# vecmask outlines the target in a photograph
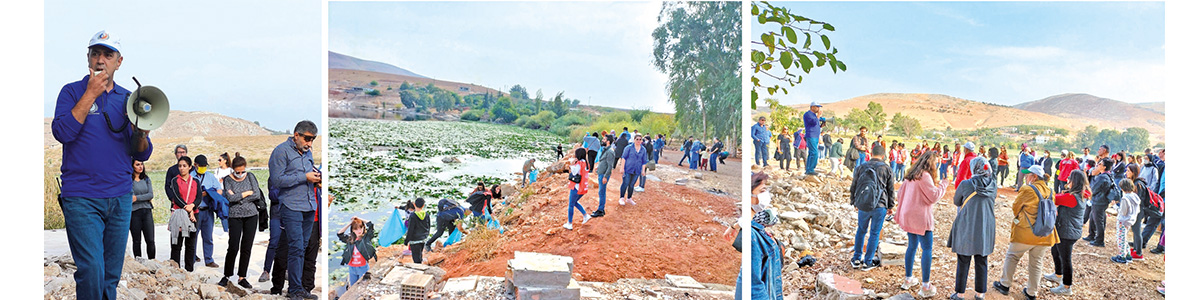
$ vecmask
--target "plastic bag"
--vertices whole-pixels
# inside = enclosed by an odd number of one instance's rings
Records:
[[[500,233],[503,234],[505,230],[497,220],[491,216],[490,212],[486,211],[484,217],[487,221],[487,228],[492,229],[496,229],[500,230]]]
[[[387,247],[397,242],[406,235],[407,229],[399,209],[394,209],[392,215],[382,229],[381,234],[380,232],[378,242],[381,247]]]
[[[462,234],[456,227],[449,235],[443,244],[443,247],[449,246],[462,240]]]

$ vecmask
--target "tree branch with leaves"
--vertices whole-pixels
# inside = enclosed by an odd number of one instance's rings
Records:
[[[761,34],[757,40],[751,42],[751,64],[754,74],[750,79],[753,86],[751,93],[751,108],[756,109],[760,90],[766,91],[769,96],[777,93],[788,94],[787,87],[794,87],[802,82],[804,74],[809,74],[813,69],[828,66],[835,73],[846,70],[846,64],[835,57],[839,50],[833,46],[827,33],[835,31],[835,27],[828,23],[811,19],[792,13],[790,9],[773,5],[765,1],[756,1],[751,3],[751,13],[759,24],[777,26],[776,29]],[[779,84],[766,84],[760,80],[759,75],[786,83],[786,87]],[[812,48],[814,37],[820,40],[824,50]],[[770,73],[773,69],[783,73]],[[801,45],[800,35],[804,37]]]

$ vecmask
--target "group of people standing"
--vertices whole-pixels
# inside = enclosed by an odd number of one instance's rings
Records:
[[[146,258],[155,259],[153,210],[155,196],[144,164],[154,150],[148,131],[129,124],[126,115],[126,102],[131,92],[112,81],[123,60],[120,39],[102,30],[94,35],[87,46],[89,74],[79,80],[65,85],[58,95],[51,128],[54,138],[63,145],[60,192],[57,198],[63,213],[70,252],[75,264],[76,297],[80,299],[117,299],[116,289],[121,279],[127,238],[134,236],[134,256],[142,257],[141,242],[146,241]],[[173,209],[168,226],[171,242],[171,259],[191,272],[198,258],[195,252],[198,234],[204,241],[204,261],[207,266],[218,267],[212,258],[212,228],[215,218],[224,219],[223,226],[231,230],[223,285],[232,277],[235,258],[241,254],[238,285],[249,286],[245,278],[254,231],[264,217],[264,199],[272,199],[271,216],[280,219],[279,226],[272,226],[272,244],[278,244],[286,259],[290,298],[317,299],[310,291],[315,285],[310,278],[306,284],[301,284],[301,268],[316,209],[321,176],[314,166],[310,149],[318,131],[312,121],[300,121],[292,136],[275,148],[270,157],[268,187],[272,196],[264,196],[254,175],[246,171],[246,159],[240,156],[219,155],[215,170],[208,170],[208,158],[202,155],[188,157],[186,145],[178,145],[175,150],[175,161],[164,179],[164,191]],[[281,280],[271,291],[282,294]],[[285,271],[275,271],[276,278],[282,279]],[[316,246],[312,251],[314,273]],[[286,231],[277,240],[276,231]]]
[[[1041,279],[1058,284],[1048,292],[1071,296],[1075,277],[1072,260],[1073,246],[1079,240],[1089,241],[1092,246],[1104,247],[1106,211],[1109,203],[1117,203],[1118,252],[1109,260],[1122,264],[1145,259],[1141,251],[1158,228],[1163,228],[1158,247],[1150,252],[1162,254],[1165,250],[1165,230],[1163,226],[1165,149],[1146,150],[1144,156],[1131,158],[1126,154],[1109,155],[1107,145],[1093,159],[1085,148],[1083,158],[1064,150],[1060,160],[1050,160],[1048,150],[1043,156],[1046,160],[1031,160],[1032,150],[1024,149],[1018,175],[1018,195],[1010,207],[1014,215],[1000,280],[991,283],[992,289],[1002,294],[1018,293],[1026,299],[1036,299]],[[929,283],[936,205],[953,184],[952,202],[957,210],[946,243],[957,257],[954,291],[949,299],[963,299],[972,265],[975,272],[973,287],[976,299],[983,299],[987,289],[987,257],[995,251],[996,212],[1000,167],[1008,165],[1005,150],[993,148],[985,155],[975,154],[976,146],[970,141],[950,151],[949,146],[918,147],[908,152],[898,143],[888,151],[880,138],[853,171],[850,200],[858,211],[858,223],[850,266],[855,269],[870,270],[880,265],[877,250],[883,222],[891,219],[908,234],[908,246],[905,255],[905,279],[899,284],[902,291],[919,286],[918,297],[937,296],[936,288]],[[781,295],[779,246],[775,239],[761,230],[779,222],[769,206],[771,195],[759,186],[769,178],[763,173],[754,173],[752,177],[753,240],[755,248],[752,253],[753,289],[755,299],[777,299],[773,295]],[[1021,291],[1012,291],[1016,269],[1025,255],[1029,257],[1026,269],[1028,280]],[[1048,254],[1053,259],[1054,271],[1043,274],[1041,261]],[[913,265],[919,249],[921,256],[921,279],[913,278]],[[912,155],[908,165],[895,158]],[[955,170],[951,177],[945,172],[948,166]],[[1087,235],[1082,228],[1089,220]],[[856,139],[866,140],[864,131]],[[1165,294],[1165,286],[1159,286],[1158,291]],[[851,147],[857,147],[863,141],[855,141]],[[901,182],[897,190],[892,183]],[[1125,241],[1131,233],[1132,242]]]
[[[822,140],[822,128],[826,125],[826,121],[821,112],[822,105],[812,101],[809,110],[802,115],[804,129],[791,132],[784,126],[777,138],[778,145],[776,149],[774,158],[779,161],[779,169],[790,170],[791,161],[793,157],[798,161],[803,160],[805,164],[804,170],[806,175],[816,174],[815,169],[819,159],[823,157],[833,157],[833,147],[832,140],[827,133]],[[760,164],[764,167],[769,165],[768,149],[772,135],[766,124],[766,117],[759,117],[756,124],[751,126],[751,135],[755,149],[755,164]]]

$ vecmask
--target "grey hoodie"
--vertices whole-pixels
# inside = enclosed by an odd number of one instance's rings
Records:
[[[988,163],[984,157],[977,157],[971,160],[972,177],[960,183],[953,197],[954,203],[959,209],[949,234],[947,244],[954,253],[962,255],[988,255],[994,252],[996,220],[994,210],[996,194],[996,183],[989,170],[984,168]],[[976,194],[968,198],[972,193]]]

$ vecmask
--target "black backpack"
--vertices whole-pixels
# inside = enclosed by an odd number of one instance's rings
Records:
[[[860,166],[865,169],[861,175],[863,180],[860,188],[855,195],[853,203],[856,208],[862,211],[871,211],[878,207],[879,200],[885,197],[883,184],[874,169],[866,165]]]
[[[1111,183],[1106,198],[1110,203],[1114,202],[1118,202],[1122,196],[1122,192],[1111,174],[1110,174],[1109,178]]]

